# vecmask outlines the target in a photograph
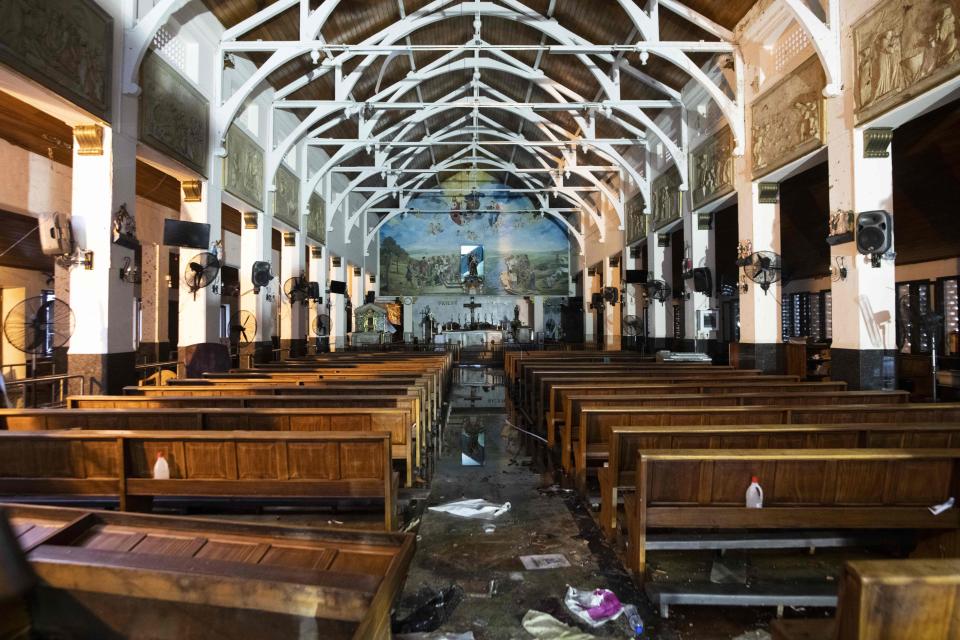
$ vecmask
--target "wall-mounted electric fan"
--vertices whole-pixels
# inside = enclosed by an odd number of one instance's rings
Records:
[[[273,275],[271,263],[263,261],[257,261],[253,263],[251,271],[251,280],[253,287],[253,293],[258,294],[261,288],[268,286],[275,276]]]
[[[54,350],[66,345],[75,328],[75,317],[69,305],[60,300],[38,296],[25,299],[14,306],[3,320],[3,332],[6,339],[14,348],[31,356],[32,370],[29,375],[36,375],[36,361],[38,356],[52,355]],[[0,407],[5,405],[7,395],[3,394],[0,398]]]
[[[215,254],[208,252],[202,252],[190,258],[184,270],[184,281],[188,288],[189,292],[195,296],[197,291],[208,286],[213,283],[216,279],[220,269],[220,262]]]
[[[650,280],[643,285],[645,294],[648,299],[654,300],[663,303],[671,297],[672,291],[669,284],[663,280],[656,279],[654,280]]]
[[[331,320],[329,315],[325,314],[318,314],[315,318],[313,324],[313,331],[315,336],[320,337],[326,337],[330,335],[330,328]]]
[[[623,335],[631,337],[638,336],[642,328],[642,322],[636,315],[628,315],[623,318],[622,325],[622,331]]]
[[[619,296],[620,292],[618,288],[614,287],[604,287],[602,292],[603,300],[608,304],[615,306],[619,300]]]
[[[246,310],[242,310],[232,315],[230,322],[230,334],[231,340],[243,344],[248,344],[256,339],[257,323],[254,314]]]
[[[744,273],[749,279],[758,284],[766,294],[771,285],[782,280],[782,264],[780,255],[770,251],[760,251],[751,254],[742,260],[738,261],[738,265],[743,267]]]
[[[302,276],[289,278],[284,282],[283,289],[284,294],[291,304],[308,302],[309,296],[309,284],[306,279],[306,276]]]

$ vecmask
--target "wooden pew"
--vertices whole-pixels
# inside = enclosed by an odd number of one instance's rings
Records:
[[[567,396],[564,404],[561,443],[571,443],[576,436],[576,427],[584,410],[590,408],[616,407],[641,408],[752,406],[790,406],[859,405],[903,405],[909,402],[909,393],[900,391],[891,392],[877,391],[807,392],[762,391],[749,393],[711,394],[623,395],[595,397],[589,394]],[[570,472],[574,467],[574,451],[565,447],[561,451],[565,471]]]
[[[393,530],[396,523],[396,477],[390,463],[390,434],[383,432],[241,432],[60,430],[56,431],[0,432],[0,496],[104,496],[118,499],[121,510],[136,510],[154,497],[247,497],[266,501],[279,498],[340,499],[382,499],[385,529]],[[153,480],[153,467],[159,453],[163,453],[170,467],[170,479]]]
[[[771,624],[773,640],[870,640],[901,637],[913,640],[954,640],[960,633],[958,625],[960,600],[960,559],[930,560],[899,560],[859,560],[846,563],[841,576],[836,617],[832,619],[776,619]]]
[[[935,517],[927,508],[957,494],[960,483],[960,451],[945,449],[851,449],[795,450],[771,449],[749,450],[692,450],[637,453],[634,497],[626,496],[625,509],[629,534],[627,565],[642,582],[645,573],[647,531],[663,527],[671,530],[710,528],[729,529],[906,529],[917,530],[956,529],[960,524],[960,511],[953,509]],[[763,509],[745,509],[743,496],[752,476],[759,476],[765,494]]]
[[[883,423],[875,424],[724,425],[612,427],[609,431],[608,453],[592,461],[607,465],[598,469],[600,488],[600,527],[611,539],[616,532],[618,495],[624,490],[632,490],[635,482],[635,465],[638,450],[650,453],[681,449],[785,449],[888,448],[909,449],[960,448],[960,423],[924,423],[916,424]]]
[[[407,486],[412,486],[414,461],[413,416],[409,410],[396,408],[230,409],[170,409],[0,409],[0,429],[15,431],[41,431],[65,429],[93,429],[223,431],[243,430],[268,431],[331,431],[388,432],[391,436],[393,459],[405,465]]]
[[[670,384],[650,384],[642,382],[608,381],[587,383],[559,384],[550,384],[547,402],[547,428],[559,426],[566,419],[564,405],[567,395],[573,395],[590,393],[596,396],[647,394],[653,395],[690,393],[695,394],[712,394],[717,395],[729,393],[781,392],[824,391],[837,392],[847,390],[846,382],[784,382],[759,379],[750,381],[693,381]]]
[[[615,407],[586,408],[581,412],[578,426],[573,437],[574,463],[573,474],[585,474],[588,460],[600,465],[608,454],[608,437],[610,427],[629,426],[662,426],[810,424],[929,423],[960,423],[960,403],[929,404],[786,406],[688,407],[649,408]]]
[[[390,611],[402,588],[416,545],[412,535],[255,524],[217,520],[4,504],[23,551],[41,582],[29,603],[33,631],[41,637],[112,638],[152,638],[158,640],[190,640],[210,637],[243,639],[293,637],[315,640],[386,640],[390,638]]]
[[[186,395],[176,396],[71,396],[67,398],[67,408],[73,409],[190,408],[244,408],[248,409],[281,408],[395,408],[407,410],[414,419],[415,444],[414,463],[418,469],[422,468],[427,426],[423,424],[419,398],[412,396],[385,396],[332,394],[322,396],[314,395],[303,395],[281,396],[277,395],[221,396]]]
[[[520,363],[528,361],[545,362],[552,360],[567,362],[585,361],[606,362],[624,361],[654,363],[656,359],[652,356],[642,357],[638,354],[632,352],[562,351],[534,351],[518,350],[518,351],[504,351],[504,369],[508,384],[513,385],[516,381]]]

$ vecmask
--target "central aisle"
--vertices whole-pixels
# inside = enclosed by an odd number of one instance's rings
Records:
[[[497,527],[492,534],[482,531],[486,521],[466,519],[425,509],[418,530],[417,551],[394,619],[402,619],[418,601],[417,592],[425,587],[436,590],[455,584],[463,587],[465,598],[438,631],[453,633],[472,632],[478,640],[533,638],[520,625],[528,609],[543,611],[569,623],[573,619],[562,603],[567,584],[582,589],[603,587],[613,590],[623,603],[635,602],[648,629],[645,638],[734,638],[747,629],[757,629],[756,618],[747,611],[734,612],[735,621],[725,612],[726,621],[717,621],[719,610],[706,610],[707,619],[685,615],[681,612],[662,622],[650,608],[597,530],[589,514],[572,495],[557,488],[550,473],[546,473],[521,449],[520,433],[507,424],[501,370],[460,368],[451,396],[453,410],[445,433],[443,453],[435,472],[426,506],[479,497],[496,503],[511,502],[512,509],[491,522]],[[461,434],[465,428],[472,433],[482,432],[486,441],[484,466],[461,465]],[[518,557],[537,554],[563,554],[570,563],[569,567],[545,570],[525,570]],[[620,619],[591,632],[597,637],[629,638],[627,627]],[[751,633],[742,638],[758,639],[770,636]]]

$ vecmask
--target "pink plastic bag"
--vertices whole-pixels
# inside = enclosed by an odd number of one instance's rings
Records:
[[[565,598],[565,605],[578,619],[592,627],[597,627],[609,621],[617,618],[623,611],[623,607],[616,595],[612,591],[605,589],[597,589],[590,591],[581,591],[569,586]]]

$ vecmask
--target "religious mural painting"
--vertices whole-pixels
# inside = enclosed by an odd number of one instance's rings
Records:
[[[680,190],[681,180],[679,173],[671,167],[667,172],[657,177],[651,185],[652,208],[652,218],[653,230],[657,230],[676,220],[681,218],[682,194]]]
[[[541,295],[568,295],[570,242],[564,225],[553,217],[532,213],[539,208],[525,195],[510,193],[507,187],[485,173],[461,173],[443,182],[442,193],[423,194],[410,201],[407,214],[391,218],[380,229],[380,294],[386,296],[450,293],[464,294],[461,270],[462,246],[482,247],[483,272],[482,283],[476,287],[476,294]]]
[[[324,245],[326,244],[326,232],[325,203],[320,195],[315,192],[310,195],[308,203],[307,236],[312,240]]]
[[[250,205],[262,211],[263,207],[264,172],[264,152],[260,146],[237,126],[233,124],[228,131],[226,139],[227,156],[224,160],[224,172],[223,181],[225,190]]]
[[[644,213],[644,201],[642,194],[638,193],[628,201],[625,208],[626,226],[626,244],[630,245],[641,240],[646,237],[649,216]]]
[[[208,102],[192,84],[154,52],[148,52],[141,67],[140,130],[140,139],[150,146],[176,159],[203,176],[207,176],[207,165],[209,110]]]
[[[110,122],[111,108],[111,75],[113,28],[113,19],[92,0],[1,0],[0,5],[0,61],[35,80],[84,109]]]
[[[729,127],[724,127],[711,135],[690,154],[690,190],[692,208],[695,210],[734,191],[734,165],[732,151],[734,147],[732,133]]]
[[[824,102],[822,92],[825,85],[825,76],[817,56],[813,56],[804,62],[755,101],[751,108],[751,157],[753,178],[757,178],[785,165],[817,149],[825,143]]]
[[[855,69],[856,122],[862,123],[912,98],[960,72],[960,50],[958,46],[960,23],[960,0],[887,0],[871,11],[854,25],[854,45],[857,57]]]
[[[282,163],[275,177],[274,205],[273,216],[299,230],[300,225],[299,220],[299,192],[300,182],[298,177],[289,169]]]

